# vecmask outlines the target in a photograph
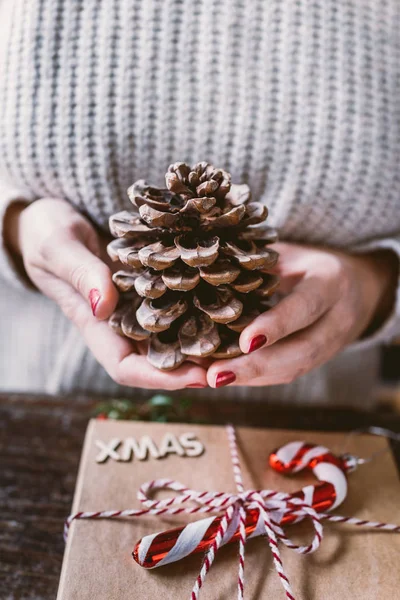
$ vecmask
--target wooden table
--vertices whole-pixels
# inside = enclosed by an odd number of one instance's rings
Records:
[[[98,400],[83,397],[59,398],[38,396],[0,395],[0,600],[55,600],[64,547],[62,536],[63,521],[70,511],[79,459],[87,422]],[[269,408],[260,403],[199,401],[194,404],[190,412],[190,419],[194,421],[207,421],[219,424],[229,422],[251,426],[267,426],[272,428],[309,429],[331,431],[350,430],[371,425],[385,426],[400,432],[400,416],[392,413],[366,413],[344,410]]]

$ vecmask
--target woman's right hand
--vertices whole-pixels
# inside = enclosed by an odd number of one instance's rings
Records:
[[[20,206],[10,212],[6,224],[9,246],[21,256],[27,273],[36,287],[59,305],[63,312],[80,330],[89,348],[115,382],[125,386],[168,390],[206,386],[206,370],[192,363],[186,363],[172,372],[161,372],[147,362],[145,346],[130,341],[113,332],[106,321],[115,309],[119,295],[113,284],[111,271],[105,262],[106,258],[105,248],[108,240],[101,238],[89,221],[64,200],[48,198],[35,201],[27,207]]]

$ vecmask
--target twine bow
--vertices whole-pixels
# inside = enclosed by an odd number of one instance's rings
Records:
[[[65,522],[64,537],[66,541],[70,525],[76,519],[87,519],[129,517],[139,517],[144,515],[213,514],[222,517],[214,539],[205,555],[202,566],[191,593],[191,600],[197,600],[202,586],[229,527],[234,519],[238,521],[239,545],[238,600],[244,600],[244,581],[245,547],[247,538],[245,522],[248,509],[258,509],[262,521],[265,534],[272,554],[274,565],[288,600],[296,600],[284,568],[279,548],[278,541],[300,554],[308,554],[318,549],[323,537],[322,520],[348,524],[400,533],[400,526],[396,525],[316,512],[312,506],[291,495],[272,490],[244,490],[234,427],[227,425],[227,432],[237,493],[197,491],[188,488],[178,481],[167,479],[159,479],[143,484],[136,495],[145,508],[118,511],[80,512],[70,515]],[[290,515],[300,519],[309,518],[315,533],[311,543],[305,546],[296,545],[285,533],[274,516],[279,516],[279,521],[283,516]],[[157,489],[178,492],[176,496],[162,500],[154,500],[150,497]],[[198,506],[184,506],[193,502]]]

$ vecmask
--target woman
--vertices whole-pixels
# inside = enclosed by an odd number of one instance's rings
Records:
[[[400,8],[397,0],[359,2],[355,0],[280,1],[176,0],[19,0],[1,3],[2,45],[0,60],[0,171],[3,232],[1,322],[2,353],[1,380],[3,388],[60,393],[77,390],[138,395],[138,388],[225,387],[224,394],[277,401],[369,405],[377,371],[379,344],[399,332],[399,308],[396,294],[400,248],[400,178],[398,172],[400,153]],[[180,160],[192,163],[205,159],[232,172],[235,182],[248,181],[255,196],[270,208],[269,222],[280,229],[280,273],[287,298],[241,333],[242,357],[205,366],[189,363],[170,373],[157,372],[129,343],[109,330],[106,321],[118,300],[103,253],[109,214],[130,205],[124,190],[140,176],[157,184],[169,163]]]

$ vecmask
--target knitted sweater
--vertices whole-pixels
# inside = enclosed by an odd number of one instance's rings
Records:
[[[232,171],[234,182],[248,181],[255,197],[270,207],[270,223],[279,228],[282,240],[321,244],[362,252],[378,248],[390,248],[400,255],[400,2],[396,0],[127,0],[18,0],[0,3],[0,204],[2,213],[15,197],[33,201],[43,196],[64,197],[104,229],[111,213],[129,206],[126,189],[135,180],[143,177],[157,184],[170,162],[207,160]],[[0,338],[7,351],[0,360],[0,383],[3,388],[53,392],[90,391],[112,393],[139,394],[116,386],[92,357],[78,333],[51,301],[24,287],[4,246],[0,257]],[[250,396],[285,401],[367,404],[377,367],[377,344],[399,332],[399,301],[395,312],[374,338],[355,345],[334,360],[288,386],[253,389]],[[230,388],[227,394],[246,396],[246,388]]]

